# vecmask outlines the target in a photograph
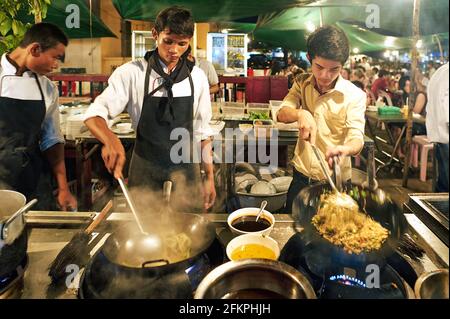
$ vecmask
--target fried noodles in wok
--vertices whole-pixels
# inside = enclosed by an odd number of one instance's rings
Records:
[[[359,207],[340,205],[335,205],[339,201],[338,194],[332,193],[330,194],[322,194],[320,200],[320,206],[318,212],[312,219],[312,223],[316,228],[321,236],[335,245],[343,247],[346,252],[358,254],[380,249],[385,240],[388,239],[389,231],[383,227],[369,216],[359,211]]]

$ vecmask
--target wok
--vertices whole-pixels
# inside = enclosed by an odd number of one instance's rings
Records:
[[[83,284],[87,298],[186,298],[192,295],[193,288],[205,275],[209,268],[198,267],[199,264],[209,265],[210,261],[206,253],[215,240],[215,228],[204,217],[195,214],[181,213],[173,213],[168,215],[161,215],[149,214],[148,220],[143,220],[147,234],[142,234],[135,223],[130,223],[118,229],[110,235],[101,249],[97,252],[89,263]],[[191,242],[189,257],[182,250],[178,255],[172,251],[169,259],[167,255],[167,238],[182,232]]]
[[[389,231],[389,235],[386,241],[382,245],[380,249],[358,254],[351,254],[346,252],[343,248],[333,244],[321,236],[311,221],[313,216],[316,214],[319,206],[320,195],[327,191],[331,191],[331,187],[325,183],[320,183],[304,188],[296,197],[293,204],[293,218],[303,229],[302,236],[305,246],[306,251],[309,251],[309,265],[315,273],[323,274],[324,270],[328,269],[331,271],[336,268],[349,267],[361,268],[369,264],[375,264],[381,267],[385,265],[387,259],[394,251],[401,237],[406,230],[407,224],[406,220],[400,208],[389,198],[385,192],[380,189],[374,191],[370,191],[360,186],[350,184],[345,186],[344,191],[348,192],[352,189],[358,193],[359,197],[354,197],[359,206],[361,211],[365,212]]]
[[[208,220],[201,216],[196,214],[182,213],[175,213],[165,216],[152,215],[147,223],[144,218],[145,229],[148,234],[142,234],[134,223],[121,228],[112,234],[106,241],[102,249],[105,256],[111,263],[125,267],[132,268],[154,268],[165,267],[169,265],[172,267],[188,259],[194,258],[206,250],[211,244],[215,237],[215,230]],[[191,241],[189,257],[186,257],[186,252],[175,249],[171,249],[170,254],[170,261],[167,256],[168,240],[173,240],[179,234],[185,235]]]

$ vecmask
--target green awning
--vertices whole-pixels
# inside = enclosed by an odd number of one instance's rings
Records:
[[[48,8],[47,16],[43,21],[58,25],[66,34],[70,39],[85,38],[114,37],[117,36],[96,16],[94,14],[90,15],[90,11],[84,0],[53,0],[51,4]],[[71,12],[66,12],[66,8],[70,5],[74,5],[78,6],[80,13],[80,28],[67,28],[66,23],[67,18]],[[20,20],[26,23],[34,23],[33,17],[29,16],[27,13],[23,13]],[[92,18],[92,24],[90,23]]]
[[[259,1],[249,0],[159,0],[154,1],[150,0],[113,0],[113,3],[121,16],[126,19],[154,21],[159,11],[173,5],[179,5],[190,9],[196,22],[206,22],[213,21],[217,22],[224,21],[229,21],[263,14],[298,5],[310,4],[311,0],[263,0]]]
[[[413,0],[358,0],[354,1],[334,0],[323,0],[314,2],[307,6],[298,7],[281,10],[277,10],[273,12],[259,17],[258,24],[258,28],[267,28],[280,30],[307,29],[310,25],[318,26],[321,24],[333,24],[337,22],[352,22],[357,24],[362,27],[366,27],[366,20],[373,22],[370,18],[371,13],[379,9],[379,26],[370,30],[381,34],[394,35],[400,37],[408,37],[412,35]],[[448,18],[449,6],[448,0],[421,0],[420,17],[420,35],[427,35],[448,32],[449,28]]]

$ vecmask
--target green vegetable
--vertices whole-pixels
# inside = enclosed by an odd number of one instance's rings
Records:
[[[267,112],[250,112],[249,120],[255,120],[259,119],[262,120],[266,120],[270,119],[270,118]]]

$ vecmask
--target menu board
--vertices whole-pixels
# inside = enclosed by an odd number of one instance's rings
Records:
[[[207,59],[213,64],[218,74],[239,75],[246,75],[246,69],[247,65],[246,56],[247,49],[246,34],[208,33]]]

